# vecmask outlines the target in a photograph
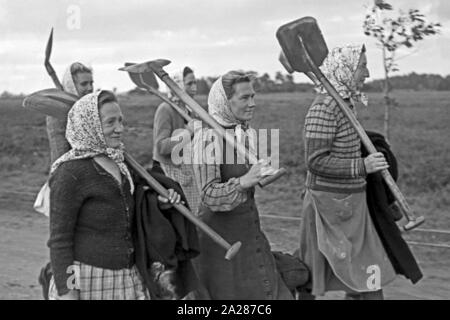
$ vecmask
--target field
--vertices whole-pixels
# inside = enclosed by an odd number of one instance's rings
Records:
[[[40,290],[36,278],[40,266],[47,260],[48,250],[45,245],[48,235],[48,220],[32,211],[32,204],[35,194],[46,179],[49,166],[49,155],[44,116],[22,108],[20,99],[0,99],[0,235],[0,265],[3,271],[0,275],[0,299],[40,299]],[[400,105],[393,110],[390,143],[399,163],[400,176],[399,185],[415,213],[424,215],[427,220],[423,228],[450,229],[450,111],[450,92],[394,92]],[[257,196],[261,214],[282,216],[299,217],[301,213],[301,197],[305,167],[302,140],[302,130],[305,113],[313,98],[311,93],[261,95],[257,97],[258,110],[252,125],[256,128],[280,128],[280,164],[289,171],[288,175],[269,186],[258,191]],[[412,247],[426,276],[416,287],[403,280],[396,281],[387,291],[387,298],[417,299],[450,298],[449,249],[437,249]],[[126,132],[125,143],[129,152],[142,164],[149,164],[151,160],[152,140],[152,121],[155,109],[159,101],[148,96],[136,97],[121,96],[120,101],[126,120]],[[263,217],[263,225],[274,247],[291,252],[296,248],[298,222]],[[372,94],[369,108],[359,111],[358,116],[366,129],[382,132],[383,124],[382,96],[378,94]],[[428,242],[445,242],[444,236],[427,237]],[[414,234],[405,236],[413,240],[421,240],[422,235]],[[204,105],[207,99],[200,96],[199,101]]]

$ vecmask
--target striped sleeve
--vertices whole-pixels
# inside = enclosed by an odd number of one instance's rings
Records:
[[[201,203],[213,211],[230,211],[247,200],[247,192],[239,187],[239,178],[231,178],[226,182],[222,182],[220,170],[220,164],[206,164],[206,148],[202,148],[202,139],[194,138],[193,159],[193,169],[196,180],[201,192]],[[211,158],[211,154],[207,157]],[[200,157],[202,161],[199,161]]]
[[[312,173],[322,177],[333,178],[352,178],[363,177],[366,175],[363,160],[362,158],[352,159],[347,159],[335,157],[331,153],[338,126],[337,116],[334,111],[336,109],[326,104],[316,104],[311,107],[305,119],[305,154],[307,167]]]

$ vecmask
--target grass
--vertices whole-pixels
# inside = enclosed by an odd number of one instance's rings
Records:
[[[450,160],[450,92],[395,92],[394,94],[400,105],[392,111],[391,137],[390,142],[399,162],[400,177],[398,183],[414,211],[427,217],[427,227],[450,228],[450,168],[448,164]],[[304,117],[313,97],[310,93],[264,94],[257,97],[258,110],[252,124],[256,128],[280,128],[280,165],[289,170],[288,175],[256,193],[261,213],[294,216],[299,216],[301,212],[301,195],[305,168],[302,139],[302,132]],[[11,188],[18,190],[37,190],[46,178],[50,163],[44,116],[21,107],[21,99],[2,99],[0,103],[0,173],[2,177],[0,189]],[[121,96],[120,100],[127,126],[125,137],[125,143],[129,152],[142,164],[148,164],[151,160],[153,128],[152,121],[159,100],[150,96],[134,97]],[[382,96],[378,94],[370,94],[370,108],[359,111],[358,117],[366,129],[382,132],[383,124]],[[206,97],[202,96],[199,100],[202,105],[206,105]]]

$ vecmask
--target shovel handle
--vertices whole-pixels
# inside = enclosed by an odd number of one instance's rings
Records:
[[[333,86],[324,75],[317,65],[313,61],[306,47],[303,42],[303,40],[299,35],[299,40],[304,51],[306,60],[312,72],[327,91],[336,102],[344,114],[349,120],[351,124],[356,131],[362,142],[370,154],[378,152],[365,131],[352,112],[346,103]],[[383,178],[397,201],[402,212],[408,222],[406,226],[403,228],[405,231],[410,230],[422,224],[425,220],[422,216],[416,217],[408,205],[406,200],[388,170],[386,168],[380,172]]]
[[[184,216],[201,230],[205,233],[214,241],[226,250],[225,259],[230,260],[236,255],[239,250],[241,243],[237,242],[231,245],[224,239],[206,224],[202,221],[193,215],[187,207],[180,203],[172,205]],[[142,167],[132,156],[125,152],[125,159],[128,164],[160,195],[167,198],[169,194],[167,189],[165,188]]]
[[[277,170],[275,174],[271,175],[265,177],[259,181],[258,185],[262,188],[271,183],[277,180],[283,176],[287,173],[287,170],[285,168],[281,168]]]
[[[144,82],[144,86],[145,85],[148,92],[155,95],[168,104],[184,119],[188,122],[192,121],[192,117],[191,117],[176,104],[167,97],[160,92],[154,88],[148,85]]]

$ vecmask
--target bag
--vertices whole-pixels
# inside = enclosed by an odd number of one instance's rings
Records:
[[[42,187],[39,192],[34,203],[33,207],[37,212],[45,215],[45,216],[49,217],[50,211],[50,188],[47,181]]]
[[[309,283],[310,277],[310,272],[306,264],[302,262],[299,258],[293,255],[276,251],[273,251],[272,253],[275,259],[276,265],[279,272],[288,289],[291,291],[294,291],[299,288]]]

